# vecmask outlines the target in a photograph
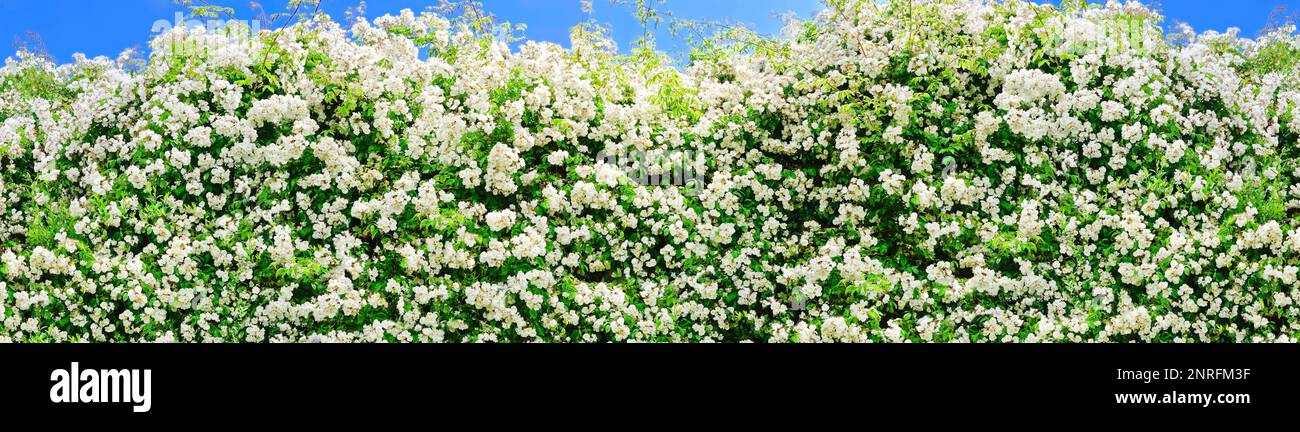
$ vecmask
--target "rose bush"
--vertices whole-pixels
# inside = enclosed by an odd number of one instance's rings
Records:
[[[135,68],[102,57],[59,66],[24,52],[0,69],[0,337],[10,341],[573,341],[934,341],[1293,341],[1300,333],[1300,242],[1299,87],[1300,41],[1286,28],[1253,40],[1212,32],[1173,38],[1158,28],[1159,16],[1137,5],[1052,7],[1023,2],[830,0],[817,19],[791,25],[787,36],[700,44],[681,69],[650,48],[621,56],[599,33],[576,27],[571,46],[497,40],[483,21],[408,12],[344,26],[322,18],[245,39],[181,27],[154,40],[148,64]],[[682,164],[704,175],[696,190],[631,181],[632,169],[661,174]],[[645,166],[613,166],[595,157],[601,153],[646,153]]]

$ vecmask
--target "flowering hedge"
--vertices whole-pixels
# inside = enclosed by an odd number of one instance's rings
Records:
[[[1297,71],[1300,41],[1285,28],[1252,41],[1220,33],[1165,35],[1158,16],[1138,5],[1044,7],[1026,2],[831,0],[818,18],[791,26],[788,36],[702,44],[680,70],[651,49],[619,56],[598,33],[575,29],[572,47],[524,41],[512,49],[479,22],[406,12],[344,27],[322,18],[245,39],[182,27],[154,40],[148,64],[135,68],[101,57],[58,66],[25,53],[0,68],[0,337],[13,341],[999,341],[1292,341],[1299,335],[1300,165]],[[684,166],[702,175],[690,188],[644,181]],[[631,152],[646,155],[627,167],[596,156]]]

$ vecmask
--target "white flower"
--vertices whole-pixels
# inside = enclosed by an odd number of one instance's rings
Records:
[[[247,118],[252,121],[255,127],[266,123],[275,124],[289,123],[309,117],[307,101],[297,97],[281,95],[273,95],[268,98],[254,101],[247,114]]]
[[[493,231],[501,231],[513,225],[516,218],[516,213],[510,210],[503,210],[501,211],[491,212],[486,215],[485,219],[489,227]]]
[[[518,188],[513,177],[515,173],[524,167],[523,161],[511,146],[499,142],[492,149],[488,157],[488,167],[485,177],[485,183],[489,191],[499,195],[508,195],[514,193]]]
[[[153,56],[136,71],[110,59],[75,58],[65,66],[22,52],[0,68],[0,229],[10,241],[0,246],[0,341],[353,342],[688,342],[692,341],[911,342],[1276,342],[1296,339],[1300,238],[1293,219],[1300,193],[1292,140],[1300,128],[1300,69],[1259,70],[1240,67],[1289,59],[1300,38],[1284,28],[1247,41],[1235,32],[1192,34],[1181,44],[1168,43],[1154,24],[1107,32],[1116,18],[1153,16],[1135,3],[1068,12],[1048,6],[974,0],[923,1],[922,13],[901,3],[833,2],[826,13],[791,26],[799,37],[758,41],[769,49],[700,58],[681,68],[643,56],[610,57],[616,46],[598,35],[581,35],[568,45],[490,40],[434,12],[403,12],[349,25],[312,21],[239,41],[200,29],[178,29],[152,41]],[[646,155],[646,175],[600,153]]]
[[[567,151],[563,150],[556,150],[548,155],[547,160],[551,165],[562,166],[569,155]]]
[[[624,177],[624,172],[615,166],[601,162],[597,164],[595,174],[597,183],[603,184],[608,187],[615,187],[618,185],[620,178]]]

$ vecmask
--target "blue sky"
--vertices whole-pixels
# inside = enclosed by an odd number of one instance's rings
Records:
[[[38,33],[48,52],[61,62],[69,61],[73,53],[114,56],[126,48],[145,46],[157,20],[174,21],[174,13],[183,9],[169,0],[0,0],[0,48],[0,58],[15,52],[13,41],[29,32]],[[665,0],[661,6],[680,17],[744,23],[761,32],[777,34],[781,25],[780,14],[789,11],[807,18],[822,8],[818,0]],[[1287,0],[1163,0],[1158,4],[1168,17],[1188,22],[1197,30],[1222,30],[1234,26],[1241,28],[1245,36],[1252,36],[1267,24],[1272,11],[1281,6],[1290,6]],[[527,23],[527,38],[567,44],[569,28],[587,18],[581,9],[579,0],[481,0],[487,10],[508,21]],[[642,32],[627,7],[611,5],[608,0],[592,0],[596,20],[613,27],[615,40],[625,47]],[[437,2],[432,0],[371,0],[367,2],[367,16],[374,17],[408,8],[418,11]],[[341,21],[344,10],[357,4],[360,0],[324,0],[324,9]],[[212,0],[212,3],[235,7],[240,18],[253,18],[246,0]],[[287,0],[263,0],[267,11],[281,11]]]

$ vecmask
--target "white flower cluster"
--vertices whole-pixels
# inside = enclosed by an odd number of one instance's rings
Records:
[[[177,51],[158,41],[146,67],[133,71],[102,57],[57,66],[26,53],[0,68],[0,335],[4,341],[498,342],[511,341],[1035,342],[1052,341],[1293,341],[1300,335],[1300,74],[1292,67],[1300,39],[1282,31],[1251,41],[1212,31],[1173,45],[1151,24],[1126,33],[1123,43],[1109,41],[1104,27],[1118,17],[1152,17],[1135,4],[1059,8],[1020,1],[938,0],[847,0],[756,50],[723,48],[678,70],[646,55],[620,56],[600,37],[577,29],[571,50],[544,42],[510,46],[455,19],[409,11],[344,28],[323,18],[238,42],[182,28],[159,39],[206,48]],[[694,191],[633,181],[598,154],[694,154],[692,170],[708,174]]]

